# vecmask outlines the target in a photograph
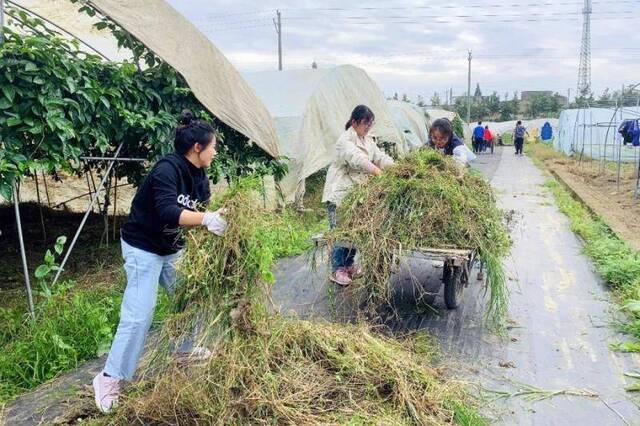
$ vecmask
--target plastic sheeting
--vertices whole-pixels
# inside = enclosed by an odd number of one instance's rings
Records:
[[[92,50],[83,45],[82,42],[86,43],[106,57],[113,61],[118,61],[129,60],[133,58],[132,53],[128,50],[123,48],[119,48],[116,40],[108,29],[98,30],[93,25],[99,21],[97,16],[91,17],[87,14],[77,12],[82,4],[74,4],[67,0],[14,0],[18,5],[22,6],[52,22],[70,33],[81,41],[81,49],[90,53],[96,53]]]
[[[436,119],[443,118],[448,118],[451,122],[455,118],[460,118],[458,114],[454,112],[442,109],[432,108],[425,108],[431,122],[435,121]],[[461,119],[463,123],[463,138],[466,142],[471,143],[471,128]]]
[[[430,122],[428,116],[425,111],[421,108],[406,102],[395,100],[388,100],[387,103],[390,109],[394,122],[404,139],[404,143],[409,151],[420,148],[428,143],[428,130],[430,126]]]
[[[281,153],[290,159],[289,172],[280,184],[281,189],[287,201],[294,201],[296,192],[304,179],[330,164],[333,159],[335,143],[344,130],[353,108],[359,104],[364,104],[370,107],[376,116],[375,124],[369,133],[382,140],[394,143],[400,152],[406,151],[403,139],[394,124],[392,115],[380,90],[373,80],[361,68],[346,65],[328,69],[312,69],[281,71],[269,71],[243,74],[245,78],[265,105],[273,118],[278,138],[278,146]]]
[[[620,160],[624,162],[636,161],[638,154],[638,149],[630,145],[624,146],[617,130],[622,121],[626,119],[640,119],[640,107],[625,107],[617,110],[613,108],[595,108],[571,109],[562,111],[559,121],[557,135],[554,140],[554,149],[569,155],[580,155],[596,159],[604,159],[614,161]]]
[[[491,132],[496,136],[505,133],[513,133],[516,126],[517,120],[511,120],[513,121],[496,122],[482,121],[483,128],[487,124]],[[554,135],[555,135],[558,129],[558,124],[559,120],[554,118],[540,118],[542,119],[522,120],[522,123],[531,134],[536,129],[541,129],[545,122],[549,122],[552,127]],[[472,128],[476,126],[477,122],[471,124]]]
[[[206,109],[223,122],[246,136],[268,153],[275,157],[279,156],[276,133],[268,112],[252,90],[222,53],[193,25],[167,3],[161,0],[93,0],[89,3],[121,26],[180,73],[185,79],[196,97]]]
[[[235,69],[218,49],[183,16],[164,1],[160,0],[96,0],[89,3],[120,25],[183,75],[198,100],[217,118],[246,136],[272,156],[278,156],[276,134],[267,110]],[[110,59],[118,61],[132,58],[131,52],[118,48],[117,42],[108,30],[97,30],[92,25],[99,20],[77,11],[81,4],[73,4],[67,0],[20,0],[16,2],[41,15],[92,46]]]

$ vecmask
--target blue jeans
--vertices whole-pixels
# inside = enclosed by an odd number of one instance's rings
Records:
[[[337,245],[333,248],[331,260],[332,270],[334,272],[341,267],[350,267],[353,265],[355,256],[357,252],[355,249]],[[327,203],[327,209],[329,220],[330,229],[334,229],[337,225],[337,216],[336,212],[337,206],[333,203]]]
[[[173,295],[176,283],[176,273],[175,264],[181,255],[181,251],[172,255],[162,256],[133,247],[121,239],[122,254],[125,262],[124,267],[127,278],[127,284],[122,301],[119,325],[110,350],[104,370],[110,377],[129,380],[133,377],[139,359],[142,353],[146,337],[152,321],[157,298],[158,284],[162,285],[169,296]]]

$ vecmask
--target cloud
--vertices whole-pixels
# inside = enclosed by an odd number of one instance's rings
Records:
[[[580,6],[562,2],[557,5],[535,6],[503,4],[497,0],[486,0],[463,6],[440,0],[427,3],[418,0],[392,1],[374,1],[361,5],[350,4],[336,0],[328,0],[321,3],[309,0],[264,0],[260,2],[245,0],[170,0],[171,4],[203,30],[241,71],[272,69],[277,65],[276,36],[272,20],[276,9],[282,10],[284,62],[285,69],[306,68],[314,59],[322,66],[348,63],[365,68],[385,92],[429,95],[454,87],[454,94],[464,93],[467,85],[467,49],[473,49],[472,84],[479,83],[485,92],[495,90],[502,94],[506,91],[545,89],[565,92],[576,85],[581,33]],[[631,7],[614,3],[594,5],[594,20],[592,24],[592,78],[595,91],[635,81],[640,70],[640,50],[620,50],[620,29],[631,23],[622,19]],[[640,34],[628,30],[624,35],[624,46],[638,46]],[[469,15],[473,18],[462,18],[458,15]],[[600,20],[608,15],[614,18]]]

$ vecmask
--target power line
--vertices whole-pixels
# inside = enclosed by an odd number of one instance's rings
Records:
[[[381,20],[373,21],[357,20],[350,20],[343,22],[339,25],[367,26],[376,25],[391,25],[393,24],[430,26],[444,24],[459,24],[461,21],[465,23],[511,23],[536,22],[540,24],[562,22],[579,22],[581,19],[577,17],[573,18],[567,17],[553,17],[550,16],[543,18],[499,19],[477,19],[447,20],[439,19],[425,22],[412,19],[387,21]],[[266,23],[254,25],[240,25],[236,26],[230,25],[208,30],[204,30],[204,32],[217,32],[234,31],[240,29],[247,29],[271,26],[272,24],[265,21],[259,21]],[[590,19],[593,21],[630,20],[637,20],[637,13],[625,12],[624,16],[617,12],[616,16],[606,17],[596,17]],[[323,19],[314,17],[304,19],[310,21],[314,20],[335,22],[338,20],[329,18]],[[282,21],[288,21],[292,18],[283,17]],[[203,23],[197,24],[201,28],[207,25]],[[293,21],[302,21],[300,18]]]
[[[571,2],[558,2],[536,3],[516,3],[506,4],[502,3],[466,5],[427,5],[399,7],[369,7],[365,6],[359,7],[310,8],[286,8],[280,10],[287,11],[351,11],[374,10],[404,10],[437,9],[459,9],[482,8],[480,9],[493,8],[518,7],[518,8],[527,7],[556,6],[581,6],[583,3],[579,1]],[[636,0],[614,0],[610,1],[593,1],[592,4],[603,4],[607,5],[616,4],[637,4]]]
[[[509,19],[493,19],[489,20],[485,19],[465,19],[461,22],[468,23],[512,23],[533,22],[537,22],[542,24],[556,22],[573,22],[580,21],[580,18],[561,18],[563,17],[556,18],[550,17],[545,19],[535,18]],[[426,22],[424,21],[411,20],[407,18],[407,20],[384,21],[353,21],[341,22],[341,24],[366,25],[378,25],[401,24],[417,24],[425,26],[428,26],[440,24],[459,24],[462,20],[435,20]],[[638,20],[636,13],[623,16],[617,16],[596,18],[592,18],[592,20],[604,21],[607,20]],[[329,19],[332,23],[336,21],[336,19]],[[283,20],[288,20],[288,18],[283,18]]]
[[[485,14],[431,15],[387,15],[379,17],[367,15],[355,16],[288,16],[286,20],[311,20],[320,19],[324,20],[328,19],[353,20],[362,20],[376,18],[387,20],[388,19],[415,19],[462,18],[478,18],[482,17],[495,18],[509,18],[532,17],[544,18],[545,17],[558,17],[556,13],[534,13],[504,14],[489,13]],[[598,16],[607,15],[620,15],[633,14],[637,16],[637,11],[631,10],[615,11],[599,12]],[[582,15],[582,12],[564,12],[563,15]]]
[[[425,25],[432,23],[449,22],[445,20],[455,19],[458,23],[461,19],[468,23],[474,20],[482,22],[489,22],[508,21],[512,22],[535,21],[552,21],[577,20],[579,15],[582,15],[582,11],[578,13],[566,13],[560,17],[555,14],[544,13],[516,14],[508,15],[504,14],[452,15],[416,15],[410,16],[398,15],[394,15],[382,17],[364,16],[343,16],[339,17],[321,16],[288,16],[282,19],[289,21],[346,21],[346,23],[353,21],[357,24],[366,22],[393,23],[419,23]],[[616,12],[601,12],[597,15],[602,19],[621,19],[625,17],[637,17],[637,11],[620,11]],[[430,19],[427,22],[417,19]],[[492,18],[490,19],[479,19],[477,18]],[[575,16],[575,18],[568,17],[570,16]]]
[[[494,13],[478,14],[460,14],[456,15],[446,14],[420,15],[396,15],[374,16],[370,15],[342,16],[324,16],[320,15],[298,16],[286,16],[282,19],[291,21],[308,20],[354,20],[367,22],[372,20],[381,19],[383,20],[398,19],[410,20],[412,22],[418,19],[449,19],[453,18],[460,19],[491,18],[514,18],[524,18],[524,20],[529,21],[545,18],[549,18],[552,20],[564,19],[569,15],[577,16],[582,14],[581,10],[574,12],[563,12],[563,16],[559,17],[556,13],[538,13],[498,14]],[[228,21],[203,17],[194,19],[193,22],[230,26],[239,24],[243,25],[251,23],[262,23],[272,20],[269,17]],[[611,15],[618,17],[631,15],[636,16],[638,11],[632,10],[623,10],[615,11],[607,10],[609,11],[598,12],[598,16]],[[536,6],[553,5],[553,3],[541,3]],[[518,19],[517,21],[522,21],[522,19]]]

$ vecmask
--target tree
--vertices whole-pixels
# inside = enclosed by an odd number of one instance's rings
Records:
[[[440,106],[441,104],[441,100],[439,94],[436,92],[434,92],[434,93],[430,99],[430,104],[433,106]]]
[[[608,91],[611,90],[607,87],[602,93],[598,99],[598,101],[599,103],[608,104],[612,101],[612,96],[610,92]]]
[[[500,120],[505,121],[514,120],[517,116],[518,112],[518,108],[517,101],[513,100],[505,100],[500,105]]]
[[[397,100],[399,100],[399,97],[397,92],[395,92],[392,99]]]
[[[453,110],[461,117],[465,117],[466,119],[467,111],[467,106],[466,97],[461,97],[461,96],[456,98],[453,106]],[[473,115],[472,118],[473,120]]]
[[[473,95],[475,101],[477,101],[481,99],[482,97],[482,93],[478,82],[475,90],[474,95],[474,97]]]
[[[409,103],[410,101],[406,93],[405,92],[402,96],[402,101],[407,102]]]
[[[537,118],[553,116],[557,115],[561,107],[560,104],[557,93],[551,95],[543,93],[537,94],[528,99],[526,110],[527,115],[532,118]]]
[[[426,105],[426,104],[422,95],[417,95],[417,101],[416,105],[420,107],[425,107]]]
[[[497,115],[500,111],[500,102],[499,95],[494,91],[491,95],[484,99],[484,101],[483,101],[486,106],[488,113],[492,116]]]

